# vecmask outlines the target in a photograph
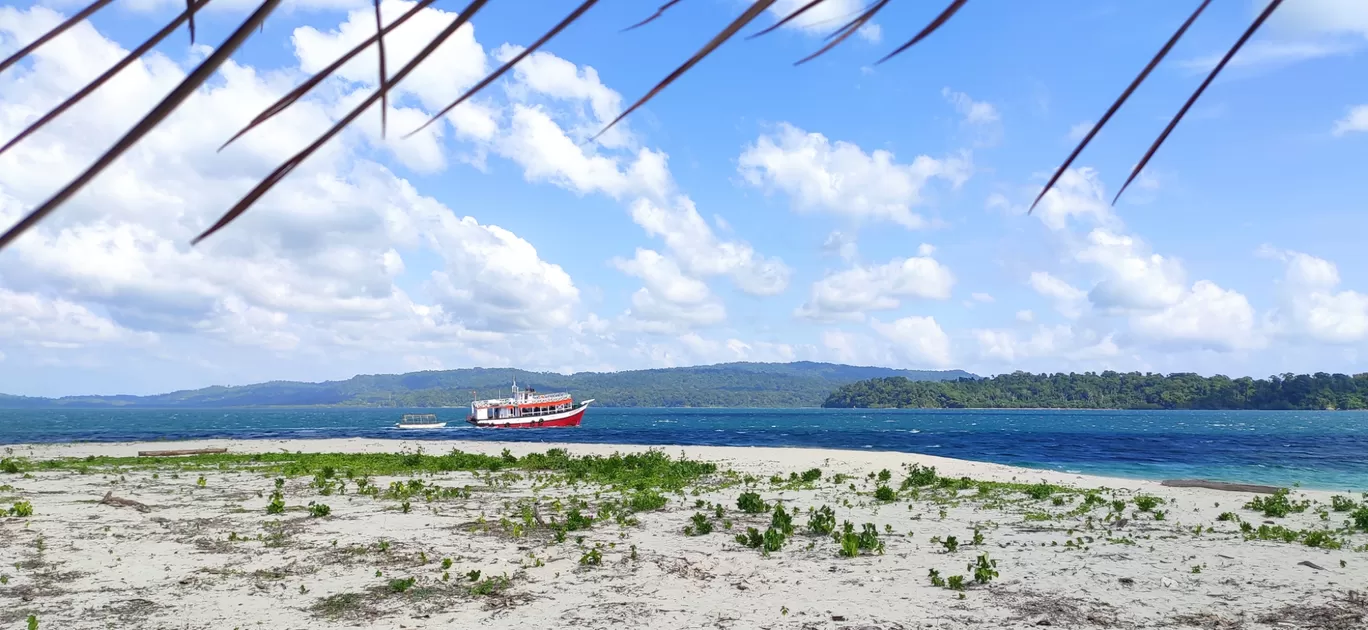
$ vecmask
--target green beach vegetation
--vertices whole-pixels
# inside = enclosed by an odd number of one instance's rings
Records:
[[[1105,371],[1100,373],[1064,374],[1036,374],[1017,372],[979,379],[961,379],[950,381],[919,381],[898,377],[874,378],[840,386],[822,405],[829,408],[1067,408],[1090,409],[1243,409],[1282,410],[1368,409],[1368,374],[1353,375],[1318,373],[1311,375],[1283,374],[1260,379],[1176,373],[1167,375]]]

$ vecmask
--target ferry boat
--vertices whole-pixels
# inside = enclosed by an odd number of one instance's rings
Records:
[[[530,428],[579,426],[587,408],[594,398],[575,403],[569,393],[538,394],[532,387],[520,391],[515,380],[512,387],[512,397],[472,401],[468,422],[477,427],[486,428]]]
[[[436,414],[405,414],[399,423],[396,423],[396,428],[403,429],[433,429],[444,428],[447,423],[438,421]]]

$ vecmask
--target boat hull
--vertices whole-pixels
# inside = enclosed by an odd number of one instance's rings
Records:
[[[478,420],[472,417],[467,420],[470,424],[480,428],[543,428],[572,427],[579,426],[588,407],[588,404],[582,404],[572,409],[564,412],[534,416],[510,418],[486,419]]]
[[[445,422],[440,422],[437,423],[407,424],[399,423],[394,426],[399,429],[433,429],[444,428],[447,423]]]

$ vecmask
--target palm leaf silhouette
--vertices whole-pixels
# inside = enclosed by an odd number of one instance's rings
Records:
[[[278,167],[193,242],[197,243],[234,221],[295,168],[379,100],[384,131],[388,93],[436,50],[438,46],[478,13],[490,0],[473,0],[404,67],[387,77],[383,36],[434,2],[423,0],[388,25],[382,25],[376,0],[376,35],[350,50],[261,113],[231,139],[229,143],[289,107],[354,56],[375,44],[380,58],[380,80],[375,92],[307,147]],[[281,0],[262,0],[255,11],[158,104],[91,165],[50,198],[35,208],[0,236],[0,250],[56,210],[176,110],[194,91],[201,87],[264,22]],[[194,15],[212,0],[187,0],[185,9],[123,59],[1,146],[0,152],[7,150],[104,85],[111,77],[166,38],[183,23],[187,23],[192,41],[195,35]],[[595,139],[656,96],[775,4],[776,0],[753,0],[741,14],[706,42],[698,51],[597,133]],[[1060,166],[1032,204],[1032,209],[1056,184],[1060,176],[1162,60],[1211,1],[1203,0]],[[1272,0],[1216,65],[1137,163],[1117,198],[1138,175],[1213,80],[1284,1]],[[536,43],[478,83],[435,116],[434,120],[485,88],[527,56],[580,19],[596,4],[596,0],[586,0],[539,38]],[[0,63],[0,73],[34,52],[57,36],[109,4],[111,0],[96,0]],[[876,0],[831,34],[823,47],[797,62],[802,63],[837,47],[891,2]],[[934,19],[911,38],[879,60],[879,64],[900,55],[944,26],[968,4],[968,0],[952,0]],[[747,39],[768,33],[830,0],[810,0],[769,26]],[[668,0],[647,17],[623,30],[642,28],[668,17],[668,10],[683,0]]]

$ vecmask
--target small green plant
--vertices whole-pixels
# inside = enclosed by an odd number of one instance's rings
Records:
[[[14,503],[12,507],[8,511],[8,515],[15,517],[31,517],[33,514],[33,507],[29,501],[19,501]]]
[[[874,497],[878,500],[884,502],[890,502],[896,500],[896,493],[893,489],[886,485],[880,485],[875,489]]]
[[[18,462],[12,459],[7,458],[3,459],[0,459],[0,470],[8,474],[17,474],[22,472]]]
[[[1152,513],[1155,520],[1161,521],[1166,519],[1166,512],[1162,510],[1154,510]]]
[[[762,539],[762,551],[767,555],[770,553],[779,551],[788,539],[785,533],[773,527],[769,527],[764,533]]]
[[[1350,515],[1350,520],[1354,527],[1364,531],[1368,531],[1368,505],[1364,505],[1354,510]]]
[[[764,543],[764,538],[760,531],[754,527],[748,527],[744,533],[736,535],[735,540],[740,544],[749,548],[760,548]]]
[[[469,582],[476,582],[480,580],[481,574],[481,570],[474,570],[467,572],[466,577]]]
[[[887,469],[883,469],[878,473],[877,478],[878,482],[882,483],[886,483],[891,480],[892,473]]]
[[[511,580],[506,576],[492,576],[470,586],[470,594],[477,596],[485,596],[496,595],[503,592],[508,589],[511,584]]]
[[[1357,505],[1357,503],[1347,497],[1339,495],[1333,495],[1331,498],[1331,506],[1334,512],[1348,512],[1353,510]]]
[[[444,558],[441,563],[441,567],[444,571],[450,569],[453,563],[452,558]]]
[[[1305,512],[1310,502],[1304,502],[1293,503],[1289,498],[1289,491],[1283,487],[1270,496],[1264,497],[1256,497],[1245,504],[1244,508],[1257,511],[1262,511],[1266,517],[1284,517],[1291,513]]]
[[[630,560],[635,561],[638,559],[638,554],[636,545],[632,544],[634,545],[630,545],[630,554],[629,556]]]
[[[651,490],[643,490],[635,493],[630,499],[629,504],[632,511],[637,512],[652,511],[661,509],[667,504],[667,498],[658,492]]]
[[[272,492],[266,510],[266,514],[282,514],[285,510],[285,505],[282,491],[278,489],[279,487],[279,483],[276,490]]]
[[[207,483],[206,478],[201,474],[196,481],[196,485],[201,488],[206,487]]]
[[[942,588],[946,586],[945,580],[939,573],[937,569],[933,568],[929,570],[929,578],[932,586]]]
[[[703,512],[697,512],[691,518],[691,525],[685,527],[685,531],[686,535],[693,536],[700,536],[710,534],[713,530],[713,524]]]
[[[835,530],[836,522],[834,511],[828,506],[824,505],[809,515],[808,529],[811,533],[824,536],[829,535]]]
[[[779,531],[786,537],[792,535],[794,528],[792,521],[792,515],[785,511],[783,505],[776,505],[771,520],[771,528]]]
[[[388,583],[389,590],[394,593],[402,593],[412,588],[416,581],[414,577],[409,577],[405,578],[401,578],[391,579]]]
[[[982,545],[984,541],[984,537],[979,529],[975,527],[972,542],[973,545],[978,546]]]
[[[411,512],[411,505],[410,501],[406,500],[401,503],[401,511],[406,514]]]
[[[1048,498],[1058,490],[1058,488],[1048,483],[1039,483],[1027,487],[1025,491],[1027,495],[1036,500],[1042,500]]]
[[[1160,502],[1160,498],[1149,495],[1140,495],[1134,498],[1134,501],[1137,507],[1141,512],[1149,512],[1155,508]]]
[[[26,620],[27,630],[39,630],[39,622],[37,616],[33,614],[28,615]]]
[[[589,550],[580,557],[579,564],[587,566],[598,566],[602,564],[602,555],[598,549],[594,548]]]
[[[1224,512],[1217,516],[1217,520],[1223,522],[1239,522],[1239,517],[1232,512]]]
[[[282,490],[285,484],[285,478],[276,478],[274,481],[274,487],[278,490]]]
[[[1122,513],[1125,509],[1126,504],[1124,500],[1116,499],[1111,502],[1112,511],[1118,513]]]
[[[803,482],[809,483],[817,481],[821,478],[822,474],[821,470],[817,468],[813,468],[806,471],[801,474],[800,479]]]
[[[737,505],[740,510],[746,513],[754,514],[767,512],[770,507],[761,498],[758,493],[752,492],[745,492],[738,496]]]
[[[959,545],[956,536],[948,536],[941,542],[947,553],[953,553],[957,551]]]
[[[996,560],[990,560],[987,553],[982,553],[977,558],[975,562],[969,564],[968,567],[973,573],[974,581],[979,584],[987,584],[992,580],[998,577],[999,573],[996,568],[997,564]]]
[[[331,508],[327,504],[310,502],[309,510],[311,517],[320,518],[329,516],[331,512]]]
[[[955,575],[948,578],[947,583],[948,588],[955,591],[965,591],[964,576],[962,575]]]

